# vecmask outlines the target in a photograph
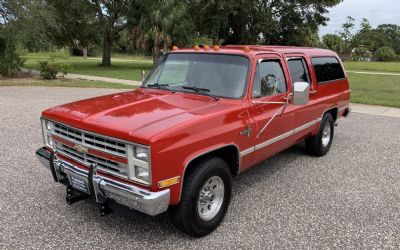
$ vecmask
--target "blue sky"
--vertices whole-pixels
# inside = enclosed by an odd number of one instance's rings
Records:
[[[321,36],[327,33],[333,33],[341,29],[341,24],[345,21],[347,16],[351,16],[356,19],[356,26],[354,30],[358,30],[359,24],[364,17],[368,19],[372,26],[375,27],[381,24],[386,23],[390,23],[400,25],[400,0],[344,0],[343,2],[335,7],[330,9],[328,16],[330,20],[326,26],[320,28],[320,34]]]

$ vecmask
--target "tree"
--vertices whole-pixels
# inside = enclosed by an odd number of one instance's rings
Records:
[[[13,76],[18,72],[20,71],[21,67],[23,67],[24,63],[24,61],[19,55],[16,51],[15,41],[13,40],[11,36],[7,35],[1,26],[0,27],[0,75],[9,76]]]
[[[372,28],[369,21],[367,20],[369,19],[363,18],[360,24],[361,29],[359,30],[362,31],[370,31]]]
[[[60,32],[56,35],[58,43],[68,45],[71,47],[75,47],[80,48],[83,52],[84,57],[86,57],[88,49],[99,42],[99,38],[98,31],[100,28],[96,19],[96,11],[92,7],[89,2],[80,0],[46,0],[52,5],[55,10],[57,23],[60,27]]]
[[[395,60],[397,56],[394,50],[390,47],[381,47],[375,52],[374,57],[379,61],[390,61]]]
[[[56,18],[53,7],[44,1],[30,0],[14,0],[10,1],[1,2],[0,13],[2,21],[5,23],[5,29],[9,30],[8,34],[12,36],[15,41],[31,51],[48,50],[54,47],[57,42],[54,38],[54,34],[59,32],[55,18]]]
[[[111,66],[111,50],[115,39],[119,32],[125,29],[128,25],[126,14],[131,1],[127,0],[89,0],[89,2],[96,11],[97,13],[97,17],[100,23],[102,28],[103,42],[103,47],[102,66]]]
[[[165,52],[172,45],[184,45],[188,43],[192,35],[192,24],[191,20],[187,15],[187,10],[186,6],[182,1],[176,0],[156,0],[149,2],[144,2],[140,0],[132,1],[132,3],[129,14],[129,24],[131,28],[135,48],[140,50],[151,51],[154,63],[157,59],[162,48]]]
[[[333,0],[319,1],[315,0],[303,1],[261,0],[227,0],[223,1],[195,0],[187,0],[189,6],[189,13],[193,18],[196,30],[201,35],[211,37],[214,43],[232,44],[255,43],[291,45],[316,45],[318,41],[317,34],[319,25],[325,25],[328,18],[324,16],[327,12],[327,8],[337,5],[342,0]]]
[[[342,24],[342,29],[343,30],[339,31],[339,35],[341,36],[344,41],[345,48],[344,46],[344,51],[346,54],[350,54],[351,50],[351,42],[353,38],[352,29],[354,28],[355,24],[354,25],[355,20],[353,17],[349,16],[348,15],[346,22]]]
[[[396,53],[399,54],[400,54],[400,27],[399,25],[391,24],[381,24],[383,25],[379,25],[376,30],[386,38],[392,48],[395,49]]]
[[[336,34],[327,34],[322,37],[322,41],[325,46],[325,47],[338,53],[339,54],[341,54],[343,51],[344,46],[344,42],[340,36]]]
[[[396,32],[397,25],[381,25],[376,29],[372,28],[367,19],[364,18],[361,23],[360,30],[356,33],[352,39],[351,44],[355,47],[362,46],[366,46],[369,50],[373,52],[382,47],[390,47],[395,48],[399,46],[400,38],[400,32]],[[397,41],[396,40],[396,34],[398,34]]]

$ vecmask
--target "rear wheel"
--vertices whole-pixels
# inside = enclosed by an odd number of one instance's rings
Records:
[[[231,194],[232,177],[227,163],[222,159],[215,157],[211,157],[198,162],[192,167],[192,171],[185,176],[181,198],[181,202],[177,205],[170,208],[169,213],[173,223],[178,229],[185,233],[195,237],[200,237],[210,233],[220,224],[224,217],[230,202]]]
[[[323,156],[327,154],[331,146],[334,134],[334,120],[331,114],[330,113],[326,113],[323,117],[321,121],[319,130],[317,135],[311,137],[307,139],[306,140],[306,149],[309,154],[316,156]]]

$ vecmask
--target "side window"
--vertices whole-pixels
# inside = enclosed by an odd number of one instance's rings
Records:
[[[303,58],[297,58],[293,59],[289,59],[288,61],[289,71],[291,76],[292,82],[292,84],[296,82],[308,82],[309,84],[311,83],[309,73],[306,62]]]
[[[333,57],[314,57],[316,58],[312,58],[312,62],[314,69],[317,78],[318,84],[331,81],[345,78],[344,72],[342,67],[337,58]]]
[[[253,97],[256,98],[273,95],[286,92],[286,83],[283,71],[281,65],[279,61],[274,61],[264,61],[260,62],[257,66],[256,72],[253,89]]]

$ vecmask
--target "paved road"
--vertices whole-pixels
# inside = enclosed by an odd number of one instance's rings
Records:
[[[245,248],[264,249],[269,248],[314,249],[337,248],[366,249],[400,248],[400,119],[360,114],[353,114],[350,119],[341,121],[336,131],[335,140],[330,153],[325,158],[314,158],[304,155],[302,145],[297,146],[242,174],[234,183],[233,199],[225,220],[215,233],[201,239],[193,239],[176,231],[165,214],[152,218],[122,209],[104,218],[99,217],[95,204],[87,200],[70,206],[64,203],[65,188],[51,181],[51,174],[34,159],[34,152],[42,143],[39,121],[40,109],[82,98],[113,92],[115,90],[93,89],[2,87],[0,91],[0,187],[0,248],[84,248],[201,249],[207,248],[224,249]]]

